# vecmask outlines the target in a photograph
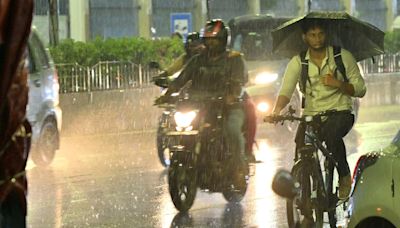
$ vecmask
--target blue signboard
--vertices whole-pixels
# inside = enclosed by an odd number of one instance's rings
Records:
[[[187,34],[191,32],[192,32],[192,17],[191,13],[171,13],[170,18],[171,19],[170,22],[171,34],[178,32],[186,38]]]

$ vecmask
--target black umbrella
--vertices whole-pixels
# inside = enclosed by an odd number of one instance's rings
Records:
[[[308,20],[320,20],[326,26],[327,40],[328,44],[342,47],[350,51],[358,61],[384,53],[384,32],[369,23],[362,21],[344,12],[337,12],[322,11],[318,12],[312,12],[306,15],[289,21],[283,24],[272,31],[273,45],[273,51],[278,54],[289,57],[291,57],[308,48],[302,39],[302,24]]]

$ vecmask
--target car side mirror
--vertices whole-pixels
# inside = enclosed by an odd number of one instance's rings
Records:
[[[298,191],[298,186],[297,188],[294,180],[290,172],[286,170],[280,169],[282,170],[278,170],[273,179],[272,186],[273,191],[280,196],[288,199],[292,199],[297,195]]]

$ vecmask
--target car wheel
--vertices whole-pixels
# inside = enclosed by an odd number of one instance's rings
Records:
[[[36,165],[41,166],[46,166],[50,164],[54,158],[57,147],[58,149],[59,133],[55,121],[45,121],[44,125],[42,127],[38,141],[38,142],[32,154],[32,159]]]

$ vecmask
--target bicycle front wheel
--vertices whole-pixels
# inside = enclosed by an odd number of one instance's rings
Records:
[[[329,223],[331,228],[335,228],[336,226],[337,220],[336,209],[336,205],[338,201],[337,194],[336,190],[333,187],[334,166],[331,162],[327,161],[325,161],[326,163],[325,168],[326,166],[325,181],[326,187],[328,199],[329,199],[328,209],[328,213]]]
[[[317,184],[312,181],[316,181],[312,177],[310,167],[313,167],[309,164],[299,162],[292,169],[292,175],[295,181],[299,186],[300,192],[296,198],[292,199],[288,199],[286,203],[287,205],[287,218],[289,227],[295,227],[300,224],[304,227],[312,227],[323,228],[323,210],[318,204],[317,196],[319,195],[317,192],[319,188],[313,189]]]

